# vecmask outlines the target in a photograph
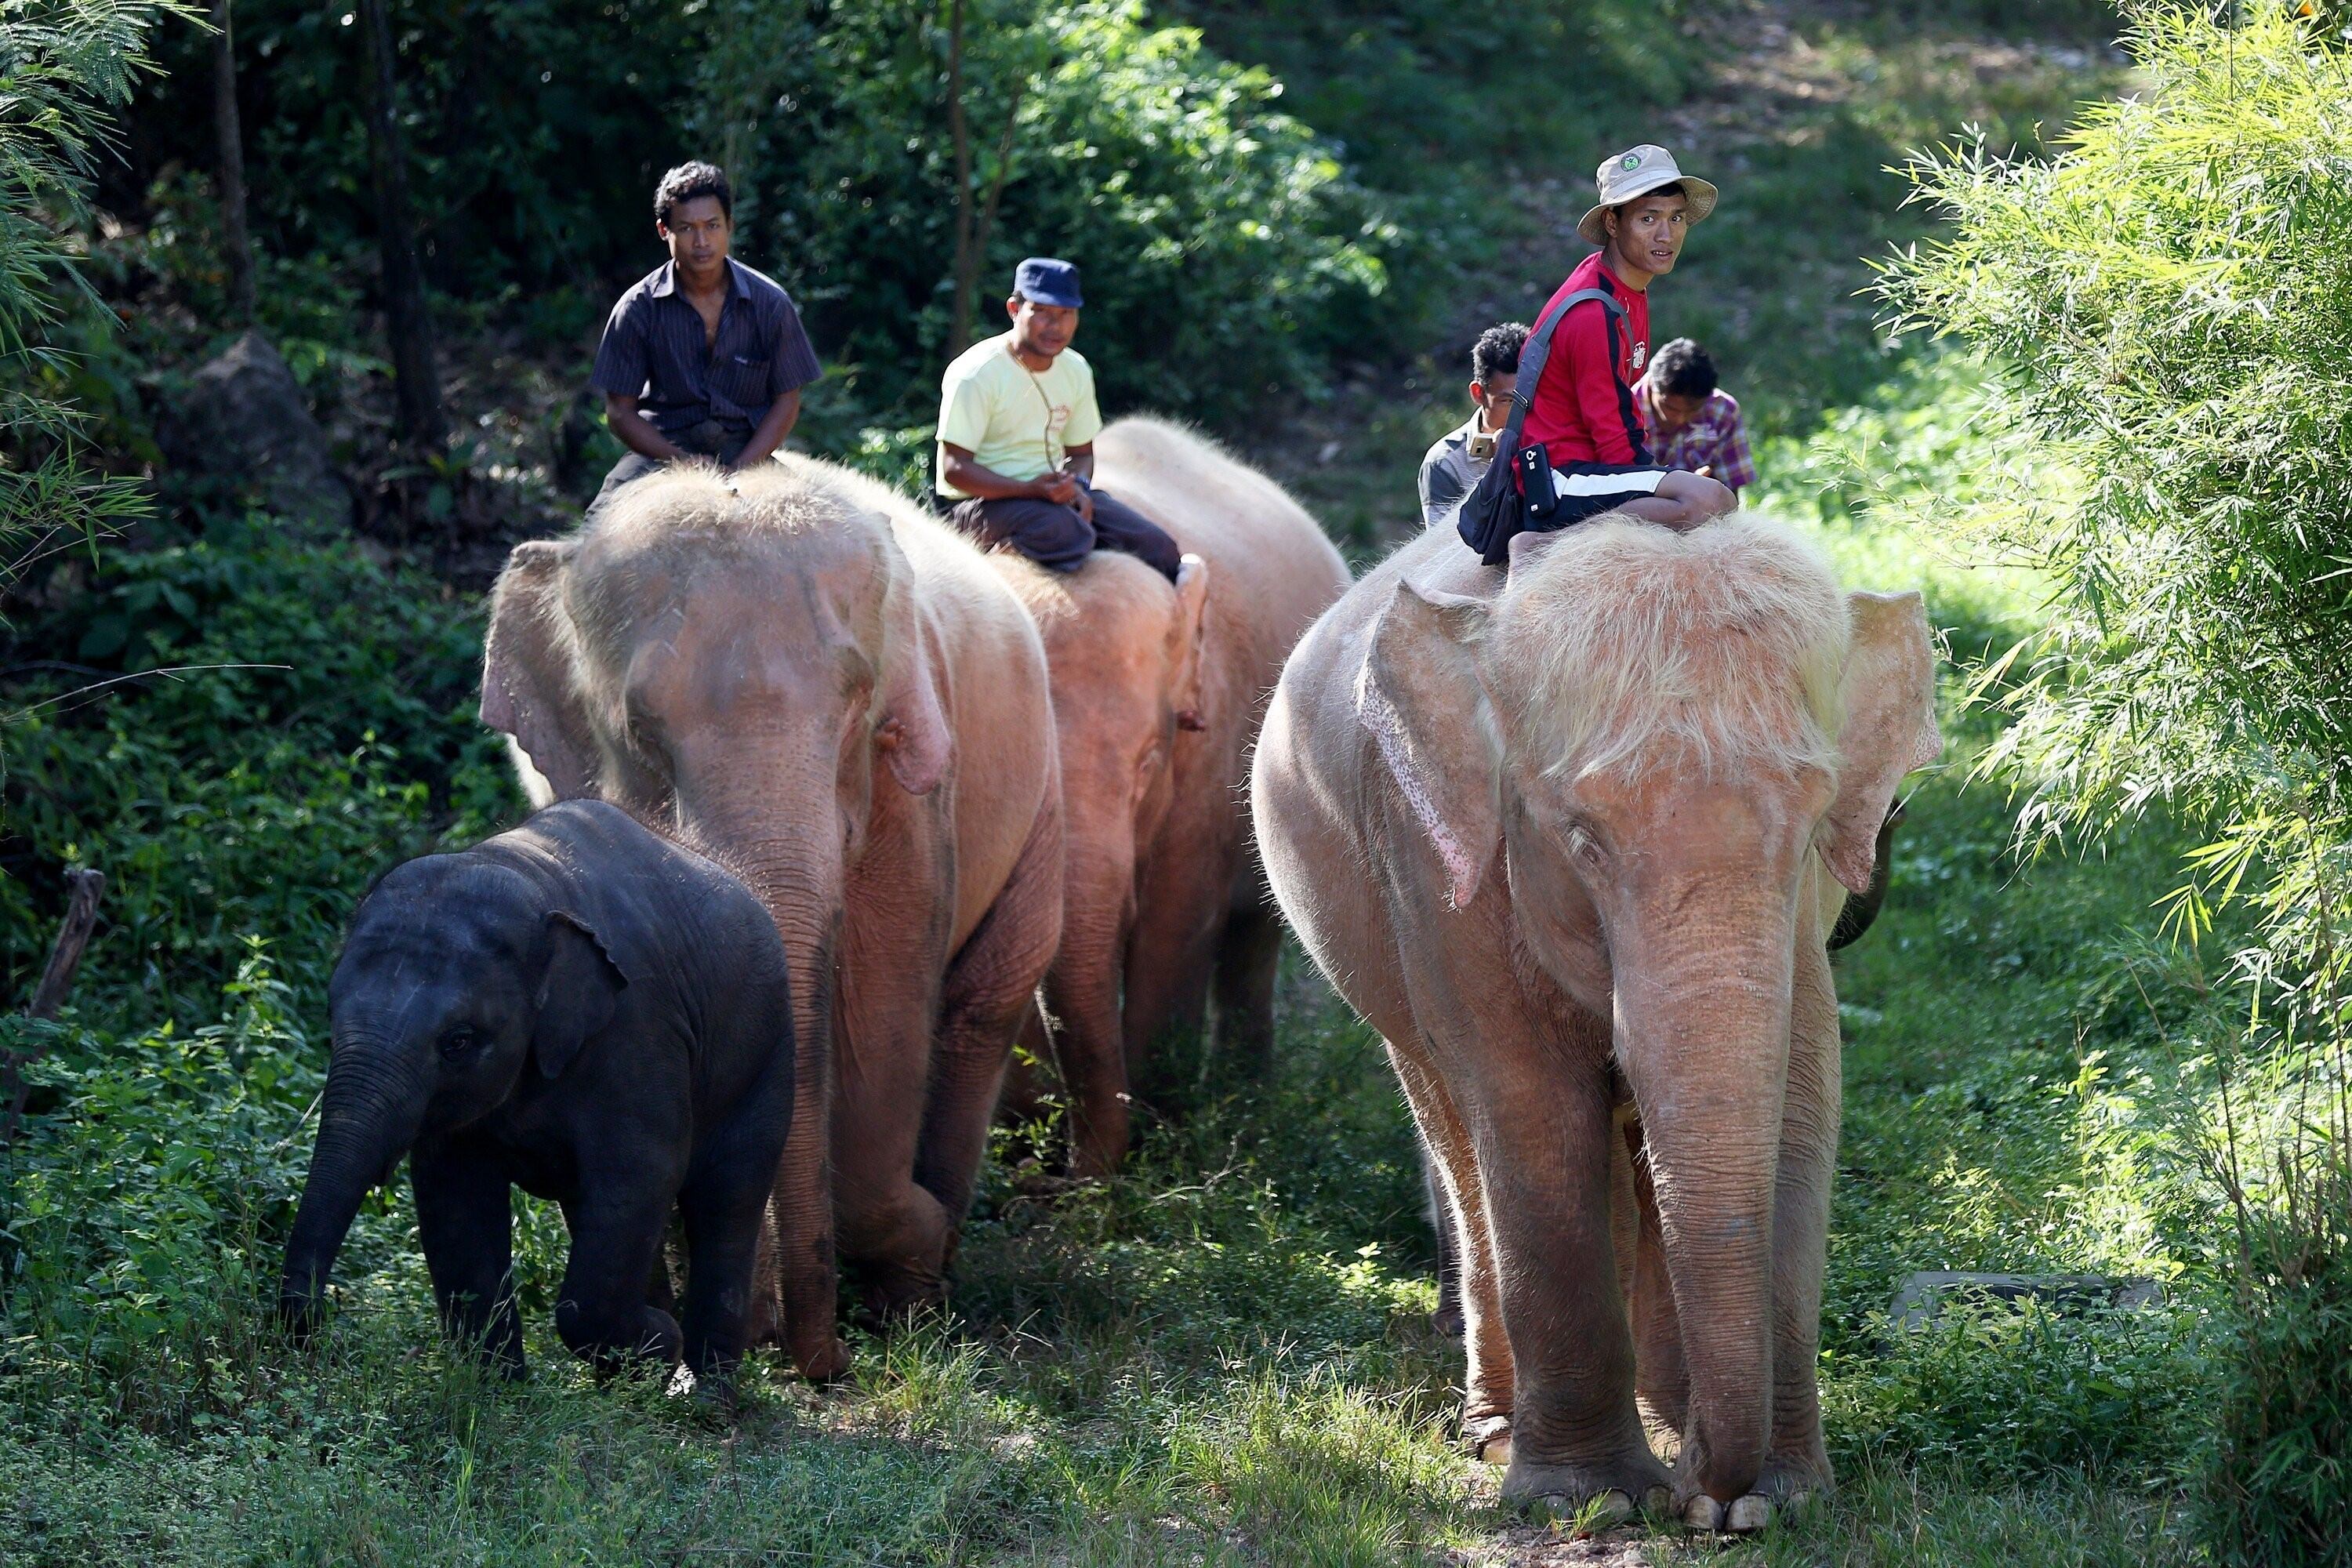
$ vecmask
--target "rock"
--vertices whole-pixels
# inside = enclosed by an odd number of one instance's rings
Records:
[[[269,511],[291,518],[348,524],[352,514],[352,493],[332,462],[325,435],[307,406],[300,387],[283,358],[257,331],[248,331],[191,376],[186,390],[170,409],[161,433],[165,455],[174,466],[252,493]]]
[[[1889,1310],[1895,1327],[1908,1331],[1926,1327],[1948,1300],[2037,1302],[2056,1314],[2079,1314],[2096,1309],[2136,1310],[2161,1307],[2167,1297],[2160,1282],[2146,1278],[2116,1278],[2089,1275],[2033,1275],[1934,1271],[1923,1271],[1910,1275],[1900,1288]]]

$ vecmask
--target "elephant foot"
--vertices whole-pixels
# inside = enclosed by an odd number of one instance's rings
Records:
[[[1510,1417],[1506,1415],[1480,1417],[1465,1417],[1463,1428],[1463,1440],[1465,1450],[1472,1458],[1490,1465],[1507,1466],[1511,1456]]]
[[[1639,1510],[1664,1513],[1670,1503],[1671,1487],[1664,1468],[1646,1450],[1613,1460],[1568,1465],[1537,1465],[1515,1456],[1507,1470],[1501,1487],[1502,1500],[1535,1515],[1571,1523],[1580,1531],[1601,1530],[1624,1521]]]
[[[800,1376],[814,1384],[828,1384],[842,1381],[849,1373],[851,1360],[847,1344],[828,1328],[820,1339],[793,1345],[791,1352],[794,1366]]]
[[[1774,1500],[1759,1493],[1747,1493],[1727,1505],[1704,1493],[1691,1499],[1683,1510],[1682,1521],[1690,1531],[1713,1533],[1747,1534],[1760,1532],[1769,1526],[1777,1513]],[[1800,1498],[1784,1506],[1792,1511],[1802,1504]]]

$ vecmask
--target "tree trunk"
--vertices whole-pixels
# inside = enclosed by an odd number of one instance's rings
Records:
[[[965,89],[963,60],[965,0],[950,0],[948,79],[949,119],[956,183],[956,207],[951,274],[951,313],[947,340],[947,358],[953,359],[971,344],[979,275],[1007,175],[1019,107],[1026,83],[1015,84],[998,143],[996,163],[984,195],[973,190],[973,162],[969,121],[964,103]]]
[[[385,308],[396,386],[400,434],[410,442],[438,447],[446,436],[430,326],[418,267],[407,185],[404,145],[399,130],[394,83],[394,51],[387,0],[356,0],[366,58],[361,73],[373,183]]]
[[[212,0],[215,113],[222,239],[229,269],[228,303],[230,323],[241,327],[251,323],[256,309],[255,264],[247,230],[247,205],[230,0]]]

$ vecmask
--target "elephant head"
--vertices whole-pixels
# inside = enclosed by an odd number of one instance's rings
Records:
[[[1879,831],[1898,781],[1938,754],[1929,640],[1919,595],[1840,595],[1819,556],[1784,530],[1740,517],[1685,534],[1614,521],[1515,540],[1507,584],[1491,600],[1423,591],[1401,579],[1375,629],[1357,689],[1358,712],[1442,864],[1444,892],[1456,910],[1504,898],[1527,958],[1613,1029],[1613,1048],[1641,1118],[1685,1345],[1698,1484],[1719,1498],[1739,1496],[1759,1473],[1771,1427],[1773,1222],[1799,942],[1817,942],[1818,866],[1857,894],[1870,888]]]
[[[509,733],[550,796],[599,796],[712,854],[744,879],[773,916],[789,954],[802,1105],[785,1166],[809,1178],[780,1186],[778,1219],[791,1235],[831,1237],[824,1180],[825,1075],[847,883],[877,806],[878,773],[908,796],[933,796],[949,773],[952,746],[909,564],[877,487],[830,466],[793,458],[730,476],[704,467],[676,467],[621,490],[574,540],[519,545],[497,586],[484,676],[483,721]],[[804,1370],[824,1369],[838,1352],[832,1337],[830,1240],[794,1253],[807,1267],[785,1266],[786,1305],[810,1338],[793,1348]]]
[[[331,1055],[317,1142],[287,1255],[280,1290],[280,1312],[300,1330],[315,1323],[324,1284],[361,1201],[372,1188],[389,1180],[417,1140],[461,1131],[509,1100],[529,1074],[550,1079],[563,1074],[585,1043],[610,1022],[629,979],[597,931],[574,912],[554,908],[520,872],[466,854],[413,860],[389,873],[360,905],[331,983]]]

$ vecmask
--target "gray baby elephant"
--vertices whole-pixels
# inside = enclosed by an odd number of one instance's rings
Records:
[[[286,1258],[279,1310],[299,1331],[315,1325],[325,1280],[362,1198],[409,1153],[420,1235],[445,1328],[519,1374],[524,1348],[510,1287],[510,1184],[562,1204],[572,1243],[556,1313],[563,1342],[604,1369],[631,1356],[677,1361],[723,1381],[746,1345],[755,1250],[793,1108],[793,1054],[784,948],[763,905],[721,868],[650,833],[616,806],[587,801],[557,805],[468,850],[415,859],[391,871],[360,904],[331,984],[332,1050],[316,1147]],[[683,1326],[647,1296],[672,1208],[681,1211],[690,1262]]]

